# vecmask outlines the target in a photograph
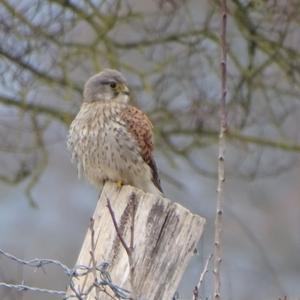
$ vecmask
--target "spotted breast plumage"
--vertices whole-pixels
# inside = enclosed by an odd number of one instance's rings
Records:
[[[68,139],[68,147],[71,151],[72,155],[72,160],[77,163],[79,175],[83,173],[90,182],[98,186],[108,180],[124,184],[130,184],[147,192],[155,194],[162,194],[162,190],[156,164],[153,157],[153,127],[149,119],[142,111],[135,107],[128,104],[129,98],[129,91],[126,80],[120,72],[110,69],[106,69],[92,77],[85,84],[83,96],[83,102],[77,115],[71,124]]]

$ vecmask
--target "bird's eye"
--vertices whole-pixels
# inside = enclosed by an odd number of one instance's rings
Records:
[[[114,89],[115,87],[116,89],[116,83],[115,82],[111,82],[110,85],[110,87]]]

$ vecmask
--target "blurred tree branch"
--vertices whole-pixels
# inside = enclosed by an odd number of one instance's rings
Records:
[[[20,99],[16,99],[8,97],[9,96],[0,95],[0,101],[3,105],[15,107],[23,111],[26,111],[49,116],[49,117],[57,120],[67,125],[70,124],[74,116],[74,115],[71,114],[67,112],[63,112],[60,110],[45,106],[36,104],[29,103],[25,102]]]
[[[6,132],[7,123],[21,129],[25,124],[32,130],[24,137],[16,138],[9,142],[12,149],[19,149],[9,158],[8,154],[3,155],[3,160],[8,164],[8,158],[15,162],[15,155],[28,148],[28,143],[35,140],[36,134],[31,118],[33,113],[38,124],[47,120],[64,126],[69,125],[79,105],[84,81],[92,74],[107,66],[118,68],[125,72],[135,93],[134,101],[148,112],[156,125],[158,146],[162,155],[171,167],[176,167],[176,157],[180,157],[197,173],[204,176],[216,176],[215,172],[195,163],[194,152],[216,145],[218,130],[218,117],[216,83],[219,79],[218,66],[218,38],[216,34],[218,26],[218,8],[221,1],[202,3],[201,20],[192,13],[194,6],[190,1],[175,2],[170,6],[164,1],[149,2],[145,7],[126,1],[86,1],[80,2],[52,0],[33,0],[17,3],[7,0],[2,0],[0,35],[2,42],[0,48],[1,73],[0,119],[9,114],[11,121],[0,121],[0,133]],[[290,3],[277,7],[274,3],[260,1],[256,3],[235,0],[229,4],[230,25],[232,29],[228,35],[228,60],[232,67],[228,72],[228,121],[230,125],[227,134],[228,142],[233,145],[251,144],[270,149],[278,149],[288,152],[300,152],[300,142],[295,129],[299,111],[300,83],[300,55],[294,42],[298,33],[299,17],[292,12],[298,9],[297,3]],[[16,176],[26,158],[22,159],[7,174],[0,174],[1,181],[16,183],[28,176]],[[37,146],[33,147],[32,154],[43,162]],[[43,131],[39,131],[45,145],[49,142]],[[6,142],[3,138],[0,148],[7,149]],[[271,153],[276,162],[276,151]],[[249,169],[249,174],[257,173]],[[33,177],[33,169],[28,172]],[[16,118],[23,121],[16,123]],[[52,128],[52,136],[56,134]],[[253,157],[253,165],[257,159]]]

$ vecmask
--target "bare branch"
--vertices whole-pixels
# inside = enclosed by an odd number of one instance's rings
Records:
[[[214,268],[213,272],[214,276],[213,289],[213,299],[217,300],[221,299],[221,280],[220,267],[222,259],[221,246],[222,241],[221,239],[221,235],[223,224],[223,214],[224,192],[225,173],[224,169],[225,151],[225,135],[227,127],[226,99],[227,91],[227,44],[226,40],[227,12],[227,5],[226,0],[221,0],[221,14],[222,18],[220,39],[221,41],[221,64],[220,62],[221,70],[221,88],[220,111],[220,121],[219,144],[218,167],[218,179],[217,196],[216,213],[215,222],[214,245]]]
[[[15,107],[20,109],[23,111],[27,111],[40,114],[49,116],[67,125],[71,123],[71,121],[74,117],[73,115],[67,112],[63,112],[57,109],[40,105],[38,104],[27,103],[20,99],[12,98],[8,96],[2,95],[0,95],[0,103],[9,106]]]
[[[131,234],[130,239],[130,245],[128,246],[123,237],[116,220],[114,212],[111,206],[110,200],[109,200],[107,196],[107,206],[109,210],[114,226],[115,229],[119,239],[120,239],[122,245],[127,253],[130,272],[130,279],[131,287],[132,291],[131,292],[134,299],[135,297],[135,290],[133,282],[134,276],[134,265],[133,261],[134,243],[134,221],[136,210],[136,201],[135,194],[132,193],[130,197],[131,215],[131,225],[130,229]]]
[[[12,53],[5,50],[4,49],[4,48],[0,46],[0,55],[6,58],[7,59],[12,63],[16,64],[23,69],[28,71],[38,77],[38,78],[43,80],[49,83],[55,83],[61,86],[62,87],[71,87],[75,90],[81,94],[82,92],[82,88],[75,83],[66,78],[60,78],[59,76],[55,77],[55,76],[49,74],[49,71],[40,70],[31,64],[23,60],[21,56],[12,54]]]
[[[193,300],[200,300],[203,298],[200,295],[201,288],[202,282],[203,284],[204,278],[205,276],[208,271],[208,267],[211,260],[213,256],[213,254],[210,254],[207,259],[204,266],[203,270],[200,275],[198,284],[195,287],[193,291]]]
[[[107,206],[112,219],[113,224],[117,234],[128,256],[129,258],[131,255],[131,250],[130,248],[125,241],[119,229],[114,212],[111,206],[111,204],[109,199],[107,196]]]

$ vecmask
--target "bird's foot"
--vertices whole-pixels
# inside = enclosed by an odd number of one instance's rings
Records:
[[[123,185],[123,184],[122,180],[118,180],[117,182],[116,180],[116,184],[119,189],[121,189]]]

